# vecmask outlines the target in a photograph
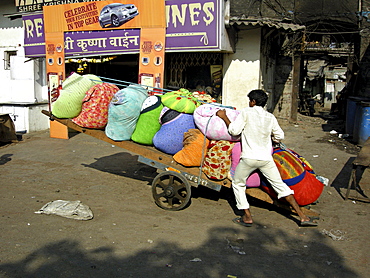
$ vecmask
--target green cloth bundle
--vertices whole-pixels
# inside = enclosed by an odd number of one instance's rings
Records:
[[[193,96],[192,93],[185,89],[180,89],[179,91],[175,91],[166,93],[162,96],[162,101],[163,105],[173,110],[177,111],[181,113],[185,113],[192,114],[198,106],[202,105],[201,104],[198,99]]]
[[[80,113],[82,109],[82,101],[84,98],[87,91],[96,84],[101,83],[101,79],[96,76],[92,75],[84,75],[82,76],[77,73],[74,73],[62,82],[62,89],[60,90],[60,94],[56,101],[52,103],[52,113],[55,117],[62,118],[72,118],[77,117]]]
[[[146,145],[153,145],[153,139],[154,135],[158,132],[161,126],[159,120],[160,114],[163,108],[163,104],[161,102],[161,98],[156,95],[149,97],[144,101],[140,115],[136,124],[136,126],[131,138],[134,142]]]

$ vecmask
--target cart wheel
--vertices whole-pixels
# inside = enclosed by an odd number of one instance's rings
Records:
[[[168,210],[172,210],[174,211],[183,209],[189,202],[191,197],[191,189],[189,184],[187,180],[180,174],[176,172],[170,171],[159,173],[155,178],[152,183],[152,193],[156,204],[163,209]]]

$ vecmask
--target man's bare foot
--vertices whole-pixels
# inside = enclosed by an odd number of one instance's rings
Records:
[[[301,220],[300,226],[306,227],[309,226],[316,226],[319,224],[315,221],[314,220],[314,219],[308,216],[307,216],[302,219]]]
[[[251,227],[253,223],[254,222],[248,223],[244,222],[242,217],[238,217],[234,219],[233,218],[233,222],[237,224],[241,225],[245,227]]]
[[[247,216],[248,215],[243,215],[241,218],[241,220],[245,223],[249,224],[253,224],[253,222],[252,218]]]

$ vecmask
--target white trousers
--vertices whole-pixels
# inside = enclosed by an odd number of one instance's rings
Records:
[[[248,203],[245,191],[246,189],[246,181],[249,176],[254,170],[259,169],[269,182],[277,194],[279,199],[290,195],[294,193],[282,180],[279,172],[274,161],[254,160],[256,159],[241,158],[239,164],[237,165],[232,183],[233,190],[236,200],[238,209],[249,209],[249,203]]]

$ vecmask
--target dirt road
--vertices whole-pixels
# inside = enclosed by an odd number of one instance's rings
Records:
[[[54,277],[192,277],[362,277],[369,277],[368,271],[370,246],[368,242],[370,228],[369,219],[369,203],[348,200],[344,202],[342,195],[348,182],[351,164],[359,149],[336,135],[330,135],[329,131],[339,127],[318,118],[300,117],[300,121],[294,124],[279,120],[286,134],[285,144],[308,160],[317,174],[329,179],[329,183],[316,204],[311,207],[320,213],[319,227],[315,228],[299,228],[297,217],[251,199],[254,226],[250,228],[241,227],[230,221],[236,216],[229,204],[233,193],[224,187],[220,192],[204,189],[193,189],[191,206],[181,211],[165,211],[156,206],[151,196],[151,183],[156,174],[155,169],[138,163],[135,155],[84,134],[79,134],[67,140],[49,138],[47,131],[25,135],[22,142],[0,147],[0,243],[0,277]],[[44,205],[53,200],[79,200],[90,207],[95,217],[87,221],[75,220],[53,215],[34,214]],[[363,186],[368,186],[370,181],[367,169],[362,178]]]

